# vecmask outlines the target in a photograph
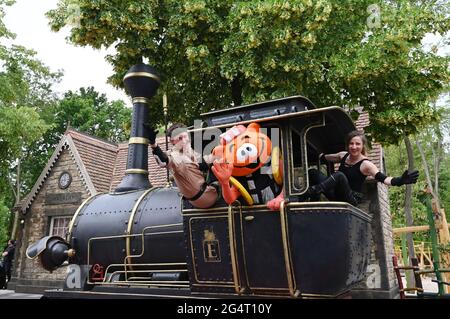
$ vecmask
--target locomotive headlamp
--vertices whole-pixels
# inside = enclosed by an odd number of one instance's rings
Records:
[[[49,271],[53,271],[59,267],[69,258],[75,256],[75,251],[71,249],[69,244],[62,238],[57,236],[46,236],[34,244],[28,247],[26,251],[26,256],[31,259],[39,258],[43,268]]]

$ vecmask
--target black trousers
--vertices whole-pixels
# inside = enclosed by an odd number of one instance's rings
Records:
[[[344,201],[356,206],[362,201],[362,194],[351,189],[347,177],[342,172],[338,171],[334,173],[328,177],[316,169],[311,169],[308,171],[309,175],[310,185],[320,186],[319,187],[328,200],[335,201]],[[318,200],[320,195],[321,194],[316,194],[311,197],[312,200]],[[314,198],[315,195],[318,198]]]
[[[11,273],[12,263],[8,262],[4,262],[3,265],[6,277],[8,281],[9,282],[11,278]]]

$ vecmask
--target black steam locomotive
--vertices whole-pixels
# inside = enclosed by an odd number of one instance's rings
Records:
[[[46,296],[51,298],[150,297],[276,297],[295,298],[318,297],[340,297],[346,295],[353,286],[364,278],[370,254],[370,217],[365,212],[345,202],[304,202],[302,196],[309,186],[308,169],[312,166],[330,171],[333,167],[321,167],[318,154],[338,152],[344,148],[344,136],[355,127],[348,115],[339,107],[316,108],[307,98],[297,96],[210,112],[202,115],[202,127],[191,130],[191,134],[205,134],[213,128],[224,131],[234,125],[256,122],[268,130],[275,128],[279,131],[280,148],[283,154],[283,180],[285,199],[278,212],[269,211],[265,205],[247,205],[238,201],[230,205],[220,202],[210,209],[196,209],[183,199],[176,187],[151,187],[148,178],[148,102],[159,86],[160,80],[154,69],[144,64],[138,64],[130,69],[123,81],[133,99],[133,118],[126,174],[123,180],[113,193],[94,195],[81,204],[71,221],[67,238],[51,236],[45,237],[27,249],[27,257],[38,258],[45,269],[51,271],[64,266],[69,267],[64,288],[46,291]],[[203,140],[202,147],[215,140]]]

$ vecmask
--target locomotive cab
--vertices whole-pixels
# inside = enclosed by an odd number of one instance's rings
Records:
[[[257,122],[272,141],[274,148],[279,147],[282,155],[283,189],[285,200],[278,212],[271,211],[264,205],[248,205],[242,197],[230,206],[220,201],[211,209],[194,209],[185,200],[182,215],[188,251],[188,266],[192,292],[203,294],[226,293],[241,295],[260,295],[300,297],[336,297],[346,293],[352,286],[363,278],[368,261],[370,226],[370,217],[364,212],[348,203],[323,201],[317,202],[306,201],[304,195],[310,184],[309,168],[314,167],[324,170],[319,163],[319,154],[337,152],[345,148],[344,141],[346,133],[356,129],[347,114],[340,107],[333,107],[317,109],[309,100],[300,96],[287,98],[204,114],[204,120],[208,125],[204,132],[213,127],[227,130],[233,125]],[[193,130],[193,135],[199,131]]]

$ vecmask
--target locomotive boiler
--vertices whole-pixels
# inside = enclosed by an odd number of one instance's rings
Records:
[[[203,136],[199,151],[212,143],[218,143],[209,132],[213,129],[224,131],[233,125],[257,122],[268,131],[273,140],[278,140],[282,154],[283,188],[285,199],[278,212],[271,211],[264,205],[248,205],[244,202],[237,201],[231,205],[219,200],[214,207],[207,209],[195,209],[181,195],[176,187],[153,187],[148,181],[148,135],[149,125],[148,104],[160,85],[160,77],[151,66],[139,64],[132,67],[125,76],[124,83],[133,100],[133,118],[125,176],[114,192],[94,195],[81,204],[72,219],[66,239],[49,235],[27,248],[27,258],[37,258],[45,269],[51,271],[64,266],[69,267],[64,288],[46,291],[46,296],[51,298],[116,296],[125,297],[255,297],[262,296],[295,298],[310,297],[337,297],[347,294],[352,287],[364,278],[370,254],[370,216],[358,208],[343,202],[305,202],[302,196],[309,186],[308,168],[315,165],[320,169],[319,153],[337,152],[342,149],[345,134],[354,129],[354,123],[340,107],[316,108],[307,98],[297,96],[210,112],[202,115],[202,125],[190,131],[193,136],[199,134]]]

